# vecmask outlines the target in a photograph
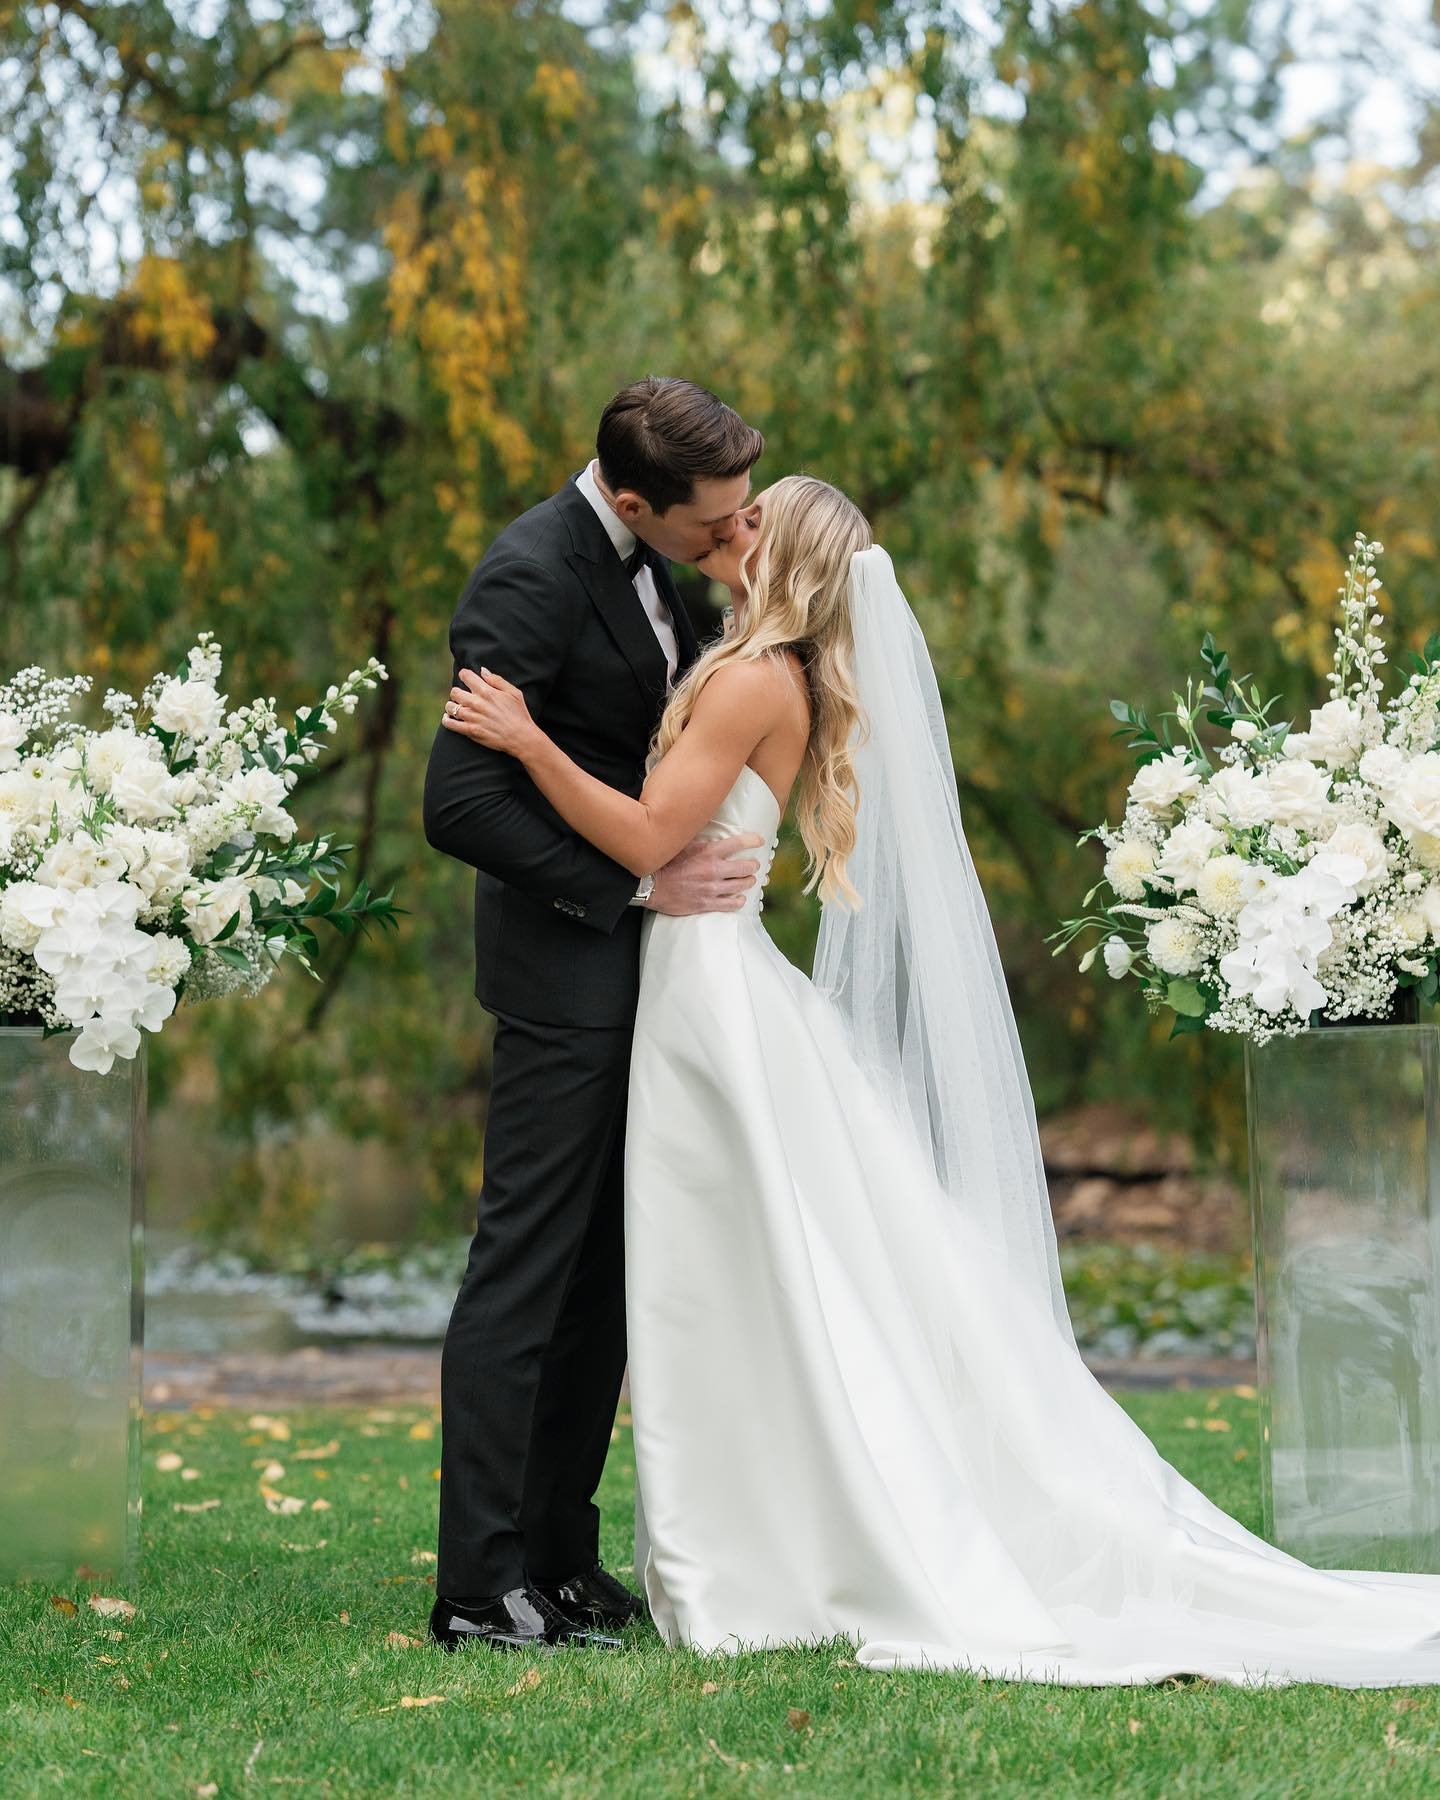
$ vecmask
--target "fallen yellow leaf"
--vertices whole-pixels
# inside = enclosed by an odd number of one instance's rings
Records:
[[[221,1500],[217,1498],[210,1498],[196,1503],[186,1503],[178,1502],[172,1503],[172,1510],[187,1513],[198,1513],[217,1508],[221,1505]]]
[[[51,1595],[50,1600],[51,1607],[67,1616],[75,1615],[79,1611],[75,1602],[66,1596],[58,1595]]]
[[[411,1637],[397,1630],[392,1630],[386,1635],[385,1642],[387,1646],[399,1648],[419,1648],[424,1647],[423,1640]]]
[[[155,1466],[158,1471],[167,1473],[180,1469],[183,1465],[184,1459],[179,1453],[168,1451],[155,1456]]]
[[[411,1439],[420,1440],[428,1439],[434,1436],[434,1424],[427,1420],[419,1420],[411,1426],[408,1434]]]
[[[541,1672],[535,1668],[530,1668],[519,1677],[516,1682],[506,1689],[508,1696],[517,1697],[538,1687],[542,1679]]]
[[[131,1619],[135,1616],[136,1609],[134,1604],[122,1598],[96,1595],[90,1595],[87,1601],[88,1607],[102,1617]]]
[[[326,1444],[322,1446],[293,1450],[292,1455],[299,1460],[311,1460],[324,1458],[337,1454],[341,1447],[340,1440],[332,1439]]]

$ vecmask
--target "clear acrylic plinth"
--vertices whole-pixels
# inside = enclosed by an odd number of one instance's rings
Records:
[[[1319,1567],[1440,1572],[1440,1027],[1430,1024],[1329,1026],[1245,1049],[1258,1328],[1264,1529],[1273,1543]]]
[[[44,1038],[40,1028],[0,1028],[0,1469],[0,1581],[103,1582],[108,1590],[133,1589],[138,1579],[146,1068],[144,1037],[135,1061],[117,1060],[106,1076],[79,1070],[67,1060],[73,1032]]]

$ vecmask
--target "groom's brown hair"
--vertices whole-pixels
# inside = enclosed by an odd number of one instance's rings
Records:
[[[692,498],[696,480],[733,478],[748,473],[763,452],[764,436],[710,391],[686,379],[650,376],[632,383],[614,396],[603,412],[597,433],[597,452],[602,478],[612,494],[626,488],[640,495],[659,516]]]

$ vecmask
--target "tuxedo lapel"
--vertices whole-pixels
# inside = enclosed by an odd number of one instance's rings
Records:
[[[632,671],[650,710],[658,710],[666,694],[667,666],[665,656],[632,581],[592,508],[572,482],[554,498],[570,531],[571,550],[566,559],[587,592],[609,634]]]

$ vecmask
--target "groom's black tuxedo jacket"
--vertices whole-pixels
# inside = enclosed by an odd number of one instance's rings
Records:
[[[629,1025],[635,1016],[642,908],[630,906],[637,878],[570,830],[540,794],[519,762],[441,725],[433,742],[424,785],[424,826],[432,846],[475,867],[476,996],[490,1010],[544,1023],[583,1026]],[[449,633],[455,670],[489,668],[522,688],[532,715],[557,744],[588,772],[630,796],[640,794],[645,756],[666,695],[666,658],[631,579],[599,519],[573,481],[509,525],[492,544],[465,584]],[[652,558],[657,588],[674,617],[681,673],[697,654],[697,641],[664,558]]]

